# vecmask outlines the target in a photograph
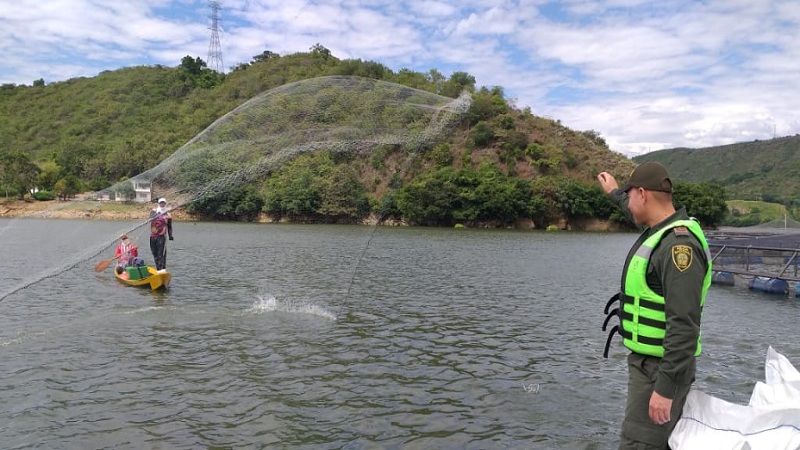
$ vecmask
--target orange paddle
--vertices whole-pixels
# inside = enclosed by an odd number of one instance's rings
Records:
[[[104,271],[109,266],[111,262],[117,259],[123,255],[121,255],[112,259],[108,259],[100,261],[100,262],[95,265],[95,271],[98,272]]]

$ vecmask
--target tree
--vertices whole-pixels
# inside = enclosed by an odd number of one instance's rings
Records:
[[[370,207],[365,188],[360,181],[356,172],[352,166],[347,164],[343,164],[333,168],[330,174],[322,183],[322,202],[319,209],[320,213],[331,218],[350,220],[362,218],[369,213]]]
[[[703,226],[713,227],[720,223],[727,213],[727,208],[725,190],[721,185],[714,183],[708,183],[704,182],[699,184],[691,183],[676,183],[674,187],[673,198],[673,202],[676,207],[685,207],[689,215],[698,219]]]
[[[243,185],[234,187],[228,190],[203,197],[187,205],[186,210],[191,213],[200,215],[217,220],[239,220],[252,221],[256,219],[260,213],[264,204],[264,200],[258,192],[256,186],[252,185]]]
[[[201,73],[197,78],[198,86],[205,89],[209,89],[222,83],[225,77],[225,74],[219,73],[213,70],[209,69],[203,69]]]
[[[475,77],[465,72],[453,72],[450,77],[442,86],[441,95],[457,98],[464,90],[471,92],[474,91],[476,82]]]
[[[306,218],[318,215],[325,199],[325,182],[335,167],[330,153],[324,152],[302,155],[292,160],[271,176],[266,182],[264,212],[271,215],[284,216],[291,218]]]
[[[131,181],[126,181],[119,187],[116,193],[121,197],[124,201],[129,202],[133,201],[136,197],[136,192],[133,185]]]
[[[280,57],[280,55],[271,51],[267,50],[265,50],[265,51],[258,55],[253,56],[252,61],[252,63],[256,63],[269,60],[271,59],[275,59]]]
[[[424,75],[406,68],[400,69],[395,77],[395,81],[399,84],[422,90],[425,90],[429,86],[429,82]]]
[[[245,70],[250,67],[250,63],[240,63],[231,68],[231,72],[233,72]]]
[[[264,204],[264,200],[257,192],[247,189],[249,190],[243,190],[243,195],[237,197],[237,202],[234,211],[235,217],[240,220],[253,221],[256,219],[261,212]]]
[[[59,179],[61,171],[61,167],[54,161],[46,161],[39,164],[40,172],[37,178],[36,182],[39,187],[46,190],[53,190],[56,182]]]
[[[479,148],[488,146],[492,142],[495,137],[495,133],[491,125],[486,122],[481,121],[477,123],[470,133],[470,139],[475,147]]]
[[[315,43],[310,49],[310,51],[313,56],[322,57],[323,59],[327,59],[331,57],[331,51],[319,43]]]
[[[594,130],[586,130],[581,133],[586,137],[592,142],[602,147],[607,148],[607,144],[605,140],[600,133]]]
[[[38,79],[33,81],[33,86],[36,87],[40,87],[45,86],[45,82],[43,78]]]
[[[444,83],[446,82],[446,77],[442,73],[435,69],[430,69],[430,71],[426,74],[426,78],[429,83],[433,84],[435,93],[440,94],[442,93]]]
[[[433,148],[429,153],[428,157],[439,167],[451,166],[453,164],[454,158],[453,152],[450,144],[446,143],[442,143]]]
[[[524,180],[504,175],[497,166],[483,163],[477,173],[478,184],[475,188],[473,197],[477,213],[475,220],[482,221],[494,221],[508,225],[523,217],[528,217],[528,203],[533,194],[530,184]]]
[[[424,225],[453,225],[453,203],[457,196],[457,189],[452,180],[455,175],[453,167],[446,167],[433,172],[429,172],[418,177],[410,183],[402,187],[395,196],[395,202],[397,209],[404,218],[413,224]]]
[[[505,100],[503,92],[501,88],[496,87],[491,90],[484,88],[472,95],[473,102],[467,115],[470,124],[474,124],[484,120],[488,120],[508,112],[509,106]]]
[[[55,193],[60,200],[67,200],[72,198],[81,191],[81,181],[74,175],[70,174],[56,182],[55,187]]]
[[[532,186],[536,200],[532,202],[530,206],[534,213],[530,216],[537,228],[544,228],[558,221],[563,215],[561,207],[558,202],[558,192],[559,180],[555,177],[548,176],[537,178],[531,181]]]
[[[11,194],[18,195],[19,199],[23,199],[25,194],[35,187],[37,177],[40,172],[39,167],[31,161],[28,155],[20,151],[0,153],[0,180],[7,197]]]
[[[283,171],[280,175],[270,178],[267,184],[266,199],[263,209],[268,214],[293,218],[312,216],[316,214],[322,201],[321,189],[315,182],[315,174],[311,168],[302,168],[297,170]],[[285,175],[284,172],[292,172],[291,176]]]
[[[385,78],[391,71],[385,66],[379,63],[371,61],[363,61],[359,59],[349,59],[338,62],[340,63],[336,67],[332,69],[332,73],[336,75],[351,75],[380,80]]]
[[[207,67],[207,63],[199,57],[193,58],[188,55],[182,58],[180,67],[186,71],[190,74],[196,76],[200,75],[203,69]]]
[[[555,192],[556,200],[556,204],[562,213],[563,217],[568,221],[581,218],[587,218],[595,215],[594,209],[592,208],[593,196],[596,191],[594,187],[580,182],[574,179],[563,177],[558,177]]]
[[[533,193],[530,184],[526,181],[504,175],[498,168],[490,164],[483,164],[478,171],[469,166],[458,170],[449,167],[444,167],[424,174],[399,190],[395,200],[399,213],[410,222],[421,225],[452,225],[456,222],[476,223],[494,222],[508,225],[522,217],[528,216],[532,209],[531,200]]]

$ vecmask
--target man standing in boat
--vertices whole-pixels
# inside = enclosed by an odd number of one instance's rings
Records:
[[[700,322],[702,310],[711,279],[711,257],[704,234],[697,221],[689,217],[684,208],[676,211],[672,202],[672,183],[665,166],[653,161],[640,164],[632,173],[629,182],[620,188],[612,175],[603,171],[597,177],[606,194],[621,207],[626,216],[644,230],[629,252],[623,270],[621,289],[606,306],[607,317],[603,330],[612,317],[619,316],[620,324],[613,327],[606,343],[605,355],[616,331],[623,336],[623,343],[631,352],[628,356],[628,396],[619,449],[667,449],[669,437],[681,415],[688,392],[696,377],[696,358],[701,352]],[[618,298],[620,307],[608,313],[608,309]]]
[[[158,206],[150,211],[150,223],[151,227],[150,240],[150,246],[155,262],[157,270],[161,270],[166,269],[166,259],[167,255],[166,244],[166,238],[169,237],[169,240],[173,240],[172,222],[172,218],[167,207],[167,202],[165,198],[158,199]]]

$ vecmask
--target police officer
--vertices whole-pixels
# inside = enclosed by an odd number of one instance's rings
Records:
[[[597,177],[606,194],[621,207],[627,217],[644,230],[628,253],[623,271],[620,293],[606,306],[606,313],[614,300],[619,299],[619,308],[610,312],[603,329],[612,315],[620,318],[620,324],[612,329],[606,348],[606,356],[613,333],[622,334],[624,344],[631,352],[628,357],[628,396],[619,449],[667,449],[669,436],[680,417],[689,390],[695,379],[697,357],[701,351],[700,327],[702,310],[708,288],[711,283],[711,258],[705,237],[698,223],[688,216],[684,208],[676,211],[672,202],[672,182],[664,165],[652,161],[639,164],[631,174],[629,182],[620,188],[612,175],[603,171]]]

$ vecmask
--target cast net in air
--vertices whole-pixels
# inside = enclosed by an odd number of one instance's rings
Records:
[[[281,86],[258,95],[221,117],[159,164],[141,174],[96,193],[97,198],[122,199],[138,186],[151,192],[152,198],[168,197],[170,209],[180,208],[193,202],[216,196],[222,196],[240,186],[266,179],[300,154],[324,151],[354,158],[381,155],[377,150],[390,148],[395,155],[400,151],[401,174],[418,153],[440,141],[463,117],[471,105],[471,97],[467,93],[455,99],[385,81],[349,76],[332,76],[305,80]],[[95,258],[114,244],[114,240],[105,242],[46,273],[25,282],[2,295],[0,299],[45,279],[54,277]],[[130,232],[148,225],[147,219],[134,227]]]
[[[398,149],[411,156],[440,140],[450,128],[462,118],[471,104],[471,97],[467,94],[455,99],[384,81],[348,76],[332,76],[305,80],[285,85],[262,93],[220,118],[155,167],[129,180],[111,187],[99,194],[113,195],[132,182],[151,187],[153,197],[169,197],[172,209],[208,197],[223,194],[240,185],[264,179],[294,157],[304,153],[324,151],[356,157],[367,156],[378,149],[387,148]]]

